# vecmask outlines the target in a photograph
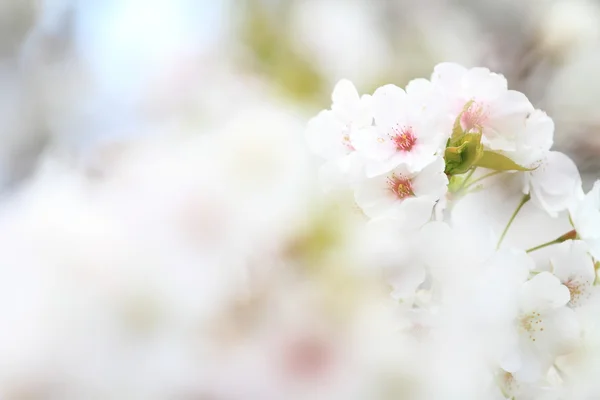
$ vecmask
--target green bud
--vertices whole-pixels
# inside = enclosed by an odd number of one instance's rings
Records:
[[[445,155],[446,167],[445,172],[450,175],[457,175],[467,172],[480,158],[483,152],[483,147],[481,143],[481,134],[464,134],[460,139],[457,146],[447,147],[445,151]]]

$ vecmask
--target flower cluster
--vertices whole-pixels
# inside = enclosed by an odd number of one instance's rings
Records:
[[[381,268],[392,297],[397,300],[401,326],[399,336],[417,337],[415,350],[431,375],[444,370],[444,382],[426,390],[428,398],[579,398],[598,393],[598,384],[583,381],[598,364],[598,355],[588,342],[594,337],[591,309],[597,309],[596,269],[600,254],[600,182],[585,196],[577,167],[567,155],[553,150],[554,123],[546,113],[534,107],[523,93],[508,89],[506,78],[485,68],[467,68],[451,63],[437,64],[430,79],[414,79],[404,89],[390,84],[376,89],[372,95],[360,95],[352,83],[342,79],[333,90],[331,108],[321,112],[308,123],[307,138],[311,150],[325,160],[320,171],[321,184],[329,191],[351,191],[373,242],[372,253],[380,256],[374,267]]]

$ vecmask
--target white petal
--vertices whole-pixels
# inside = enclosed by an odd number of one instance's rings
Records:
[[[530,273],[530,271],[534,269],[535,263],[531,257],[524,250],[510,249],[500,249],[494,256],[491,261],[490,267],[504,271],[503,275],[512,282],[519,283],[525,282]]]
[[[522,367],[522,363],[521,356],[517,348],[515,348],[503,357],[500,363],[500,367],[504,370],[510,373],[514,373],[518,371]]]
[[[321,166],[319,170],[319,179],[321,186],[325,192],[346,189],[360,180],[363,175],[363,161],[356,153],[352,153],[344,157],[330,161]]]
[[[536,150],[547,151],[552,147],[555,127],[552,119],[543,111],[537,109],[527,118],[526,125],[526,129],[518,139],[521,147],[531,150]]]
[[[417,288],[425,281],[426,275],[426,271],[422,266],[413,264],[393,273],[389,280],[393,288],[392,297],[397,300],[401,299],[405,299],[414,295]]]
[[[396,153],[392,158],[394,164],[405,164],[410,171],[414,173],[421,171],[440,157],[436,155],[436,149],[432,147],[424,145],[415,145],[412,151],[407,153]]]
[[[589,250],[592,255],[596,260],[600,260],[600,238],[589,238],[585,240],[589,248]]]
[[[367,178],[370,178],[387,173],[398,167],[400,162],[396,157],[392,157],[388,159],[383,161],[368,159],[365,162],[365,173]]]
[[[382,213],[372,219],[368,225],[385,226],[392,224],[396,233],[408,234],[412,234],[429,222],[435,202],[427,199],[407,198],[402,203],[398,202],[385,213]]]
[[[600,181],[597,181],[593,187],[575,207],[572,213],[573,222],[579,235],[586,241],[600,239]],[[591,243],[589,247],[593,247]]]
[[[548,316],[548,328],[552,335],[548,344],[548,350],[553,354],[559,355],[573,350],[580,340],[581,328],[575,312],[571,309],[566,307],[561,307]]]
[[[351,107],[359,101],[359,95],[353,83],[346,79],[341,79],[336,85],[332,93],[332,101],[335,106],[349,108],[347,107]]]
[[[386,175],[368,179],[358,184],[355,190],[355,200],[357,204],[368,216],[373,218],[389,212],[394,205],[398,200],[388,188],[387,179]]]
[[[521,368],[513,374],[519,381],[526,382],[534,382],[540,380],[543,375],[545,367],[549,367],[547,360],[542,360],[528,346],[521,346],[520,352],[521,360]]]
[[[405,105],[406,94],[403,89],[391,84],[388,84],[377,89],[372,96],[372,108],[375,121],[376,124],[384,128],[388,128],[395,125],[401,118]]]
[[[559,212],[564,210],[576,200],[578,192],[582,184],[578,169],[573,161],[563,153],[551,151],[546,154],[543,162],[534,170],[529,172],[531,193],[533,202],[541,208],[545,210],[551,215],[555,215]]]
[[[380,161],[384,161],[390,158],[396,151],[396,147],[392,140],[381,129],[374,127],[361,129],[353,133],[351,137],[351,142],[355,149],[365,157],[365,158]]]
[[[368,107],[366,107],[365,101],[361,100],[357,91],[353,84],[349,81],[343,78],[336,86],[332,94],[332,105],[331,109],[334,114],[340,121],[349,126],[357,125],[360,127],[370,124],[370,116]]]
[[[437,200],[443,196],[447,192],[448,179],[444,172],[445,165],[444,160],[440,157],[438,157],[430,164],[425,167],[413,180],[413,190],[416,196],[430,196],[432,199]]]
[[[358,128],[362,128],[371,126],[373,121],[372,108],[372,95],[362,95],[357,105],[357,109],[354,110],[354,114],[352,117],[352,126]]]
[[[448,92],[457,92],[461,86],[463,77],[467,72],[467,69],[458,64],[446,62],[445,63],[441,63],[435,66],[432,75],[431,80],[435,87],[439,87]]]
[[[497,100],[493,102],[490,111],[490,117],[500,119],[505,119],[511,117],[516,118],[518,123],[524,125],[528,116],[534,112],[535,110],[532,104],[524,94],[520,92],[512,90],[508,90],[500,96]]]
[[[557,245],[556,246],[554,255],[551,260],[554,274],[563,282],[573,279],[583,282],[592,283],[595,278],[594,264],[588,252],[588,247],[585,242],[577,240],[569,240]]]
[[[525,133],[527,116],[535,110],[525,95],[519,92],[508,90],[493,102],[489,104],[488,115],[487,119],[484,125],[484,135],[492,149],[497,150],[513,151],[517,150],[517,138]]]
[[[432,85],[430,81],[422,78],[417,78],[419,79],[414,79],[409,82],[406,86],[406,93],[411,96],[416,96],[422,98],[431,93],[432,89]]]
[[[570,300],[570,293],[567,287],[564,286],[556,276],[548,272],[541,272],[530,280],[524,283],[522,291],[521,302],[522,309],[526,313],[534,311],[541,311],[566,305]]]
[[[435,202],[429,199],[411,198],[406,198],[400,205],[397,210],[388,215],[399,221],[399,225],[403,231],[411,231],[420,228],[428,222],[431,218],[433,209]]]
[[[346,127],[339,121],[331,111],[327,110],[323,110],[316,116],[311,119],[308,124],[306,134],[307,141],[310,149],[315,153],[326,159],[333,159],[347,154],[348,149],[343,146],[342,140],[343,132]]]
[[[507,81],[503,76],[495,73],[491,73],[488,68],[473,68],[468,70],[463,79],[464,90],[465,90],[469,97],[472,97],[477,100],[494,99],[498,97],[507,90]]]

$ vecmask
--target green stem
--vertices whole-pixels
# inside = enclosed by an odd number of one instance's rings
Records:
[[[571,230],[565,234],[553,240],[539,245],[531,248],[525,251],[528,253],[547,247],[552,245],[561,243],[567,240],[574,239],[578,236],[575,230]]]
[[[462,191],[467,185],[468,182],[471,177],[474,173],[477,168],[478,167],[473,167],[468,173],[464,179],[461,185],[456,191],[456,193],[458,193]]]
[[[516,209],[513,213],[509,220],[500,237],[496,247],[497,251],[499,249],[509,229],[517,215],[520,211],[521,209],[530,199],[531,198],[529,194],[525,195],[524,195]]]
[[[467,185],[466,185],[465,189],[467,189],[471,187],[478,182],[489,177],[494,176],[503,172],[505,171],[494,171],[490,173],[489,173],[478,178],[474,180]]]

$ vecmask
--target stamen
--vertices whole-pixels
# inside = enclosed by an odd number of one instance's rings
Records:
[[[586,283],[574,280],[575,279],[569,279],[568,281],[563,283],[569,290],[571,298],[568,305],[575,306],[579,305],[582,298],[587,294],[586,287]]]
[[[395,174],[388,178],[388,184],[389,190],[391,190],[394,195],[400,199],[404,199],[405,198],[414,196],[411,179],[403,176],[397,176]]]
[[[474,129],[482,129],[484,123],[487,118],[487,114],[485,111],[483,106],[474,102],[471,106],[462,113],[461,120],[461,124],[466,133]]]
[[[347,129],[343,131],[342,136],[342,140],[341,138],[342,143],[347,149],[351,151],[355,151],[355,149],[352,144],[350,139],[349,130],[350,129]]]
[[[395,144],[398,151],[410,152],[416,143],[417,139],[414,135],[413,130],[411,126],[405,126],[401,127],[397,126],[392,129],[391,139]]]
[[[536,341],[536,336],[538,332],[544,332],[544,327],[543,320],[540,313],[535,312],[521,317],[520,324],[521,328],[525,330],[528,334],[530,340],[534,342]]]

